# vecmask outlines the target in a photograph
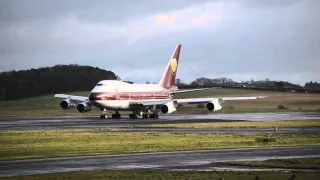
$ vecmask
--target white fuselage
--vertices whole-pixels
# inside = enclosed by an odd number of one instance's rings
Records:
[[[102,109],[117,110],[131,110],[130,105],[131,102],[139,102],[139,100],[148,101],[163,99],[170,99],[170,91],[164,88],[157,84],[132,84],[120,81],[112,80],[105,80],[99,82],[95,88],[91,92],[89,98],[93,105],[97,107]]]

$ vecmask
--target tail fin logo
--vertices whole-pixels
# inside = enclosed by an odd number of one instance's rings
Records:
[[[174,57],[171,61],[171,69],[173,74],[176,73],[177,69],[177,61]]]

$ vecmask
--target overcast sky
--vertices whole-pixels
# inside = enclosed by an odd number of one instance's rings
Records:
[[[165,0],[159,1],[139,0],[6,0],[0,0],[0,71],[27,69],[60,64],[73,64],[88,65],[114,71],[121,79],[142,82],[149,81],[157,83],[177,43],[181,43],[182,47],[178,75],[185,83],[199,77],[207,77],[211,78],[226,77],[236,80],[264,79],[268,78],[272,80],[285,80],[301,84],[311,80],[320,82],[320,0],[188,0]]]

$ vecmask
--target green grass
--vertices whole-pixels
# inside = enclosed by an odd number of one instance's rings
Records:
[[[31,158],[42,158],[68,156],[108,154],[130,153],[145,152],[173,151],[186,150],[206,150],[224,148],[257,147],[278,146],[318,145],[320,144],[320,135],[303,135],[281,134],[236,135],[216,134],[200,134],[146,133],[129,133],[107,132],[102,129],[89,129],[85,130],[61,130],[15,131],[8,131],[0,132],[0,142],[1,146],[0,153],[0,160],[26,159]],[[272,142],[267,144],[263,143],[255,142],[255,138],[263,138],[265,137],[276,138],[276,142]]]
[[[51,94],[49,95],[33,97],[19,100],[8,101],[4,101],[1,107],[33,107],[37,108],[52,107],[59,107],[59,102],[63,99],[53,97],[54,95],[55,94]],[[86,91],[82,91],[80,92],[73,92],[67,93],[65,94],[69,94],[81,96],[88,96],[90,92]]]
[[[0,117],[19,117],[24,116],[22,117],[43,116],[61,116],[74,115],[72,116],[79,115],[94,115],[96,116],[100,114],[99,110],[93,107],[93,111],[85,113],[86,114],[80,113],[75,109],[63,110],[62,110],[59,105],[59,104],[62,99],[53,97],[54,95],[52,94],[43,96],[29,98],[18,100],[11,101],[7,101],[3,102],[0,106]],[[68,94],[83,96],[88,96],[89,92],[84,91],[82,92],[75,92],[65,93]]]
[[[303,158],[283,159],[273,159],[262,161],[243,161],[223,162],[216,163],[219,164],[230,165],[241,166],[260,167],[264,167],[281,168],[285,168],[304,169],[320,169],[320,159],[319,157],[317,158]]]
[[[161,124],[141,125],[136,125],[133,127],[141,127],[162,128],[274,128],[276,125],[278,128],[291,127],[320,127],[320,119],[318,120],[293,120],[273,121],[253,122],[230,122],[228,121],[224,122],[204,123],[190,123],[170,124]]]
[[[222,113],[231,113],[254,112],[264,112],[303,111],[307,112],[314,111],[320,111],[320,95],[316,94],[308,94],[288,93],[274,92],[260,91],[237,89],[232,89],[214,88],[212,89],[180,94],[174,98],[186,98],[209,97],[239,96],[268,96],[268,98],[258,100],[238,101],[228,101],[223,103],[223,107]],[[99,109],[94,108],[92,112],[84,113],[78,113],[76,109],[66,110],[61,110],[59,106],[61,99],[53,97],[53,94],[50,95],[42,96],[12,101],[6,101],[0,104],[0,117],[38,116],[75,115],[93,115],[97,116],[100,114]],[[204,107],[200,108],[195,105],[186,105],[186,106],[179,108],[176,113],[186,114],[191,113],[208,113]],[[86,91],[81,92],[76,92],[64,93],[75,95],[88,96],[90,92]],[[289,109],[284,110],[278,110],[278,105],[283,105]]]
[[[0,179],[15,180],[38,180],[42,179],[51,180],[69,179],[76,180],[89,180],[87,179],[102,180],[108,179],[117,180],[140,180],[144,179],[151,180],[185,180],[188,178],[191,180],[217,180],[223,178],[226,180],[254,180],[258,175],[261,180],[287,180],[293,176],[297,177],[293,180],[318,180],[320,173],[314,172],[296,172],[292,173],[284,172],[226,172],[204,171],[188,171],[184,172],[168,171],[121,171],[101,170],[98,171],[93,171],[71,172],[57,173],[38,175],[34,175],[0,178]]]

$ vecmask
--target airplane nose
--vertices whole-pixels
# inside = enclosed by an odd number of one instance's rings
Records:
[[[95,93],[90,93],[89,98],[90,101],[106,100],[116,100],[115,94],[111,93],[113,94],[109,93],[101,92],[93,92]]]
[[[90,93],[89,98],[90,101],[101,100],[101,97],[98,96],[102,93]]]

